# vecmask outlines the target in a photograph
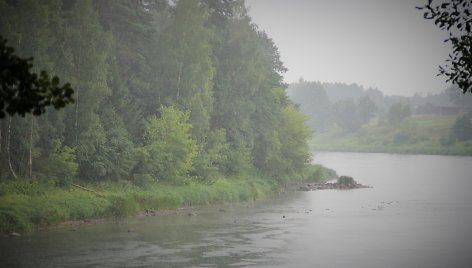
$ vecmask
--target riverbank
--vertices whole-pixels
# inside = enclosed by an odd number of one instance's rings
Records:
[[[355,141],[350,137],[347,137],[329,141],[314,141],[310,144],[313,151],[324,152],[346,152],[369,153],[405,154],[439,155],[464,156],[472,156],[472,142],[457,142],[453,145],[449,146],[443,146],[438,143],[440,142],[423,142],[412,144],[403,145],[387,144],[376,143],[370,144],[366,144]]]
[[[79,184],[88,190],[76,187],[60,188],[45,182],[20,180],[3,182],[0,185],[0,232],[5,233],[15,232],[20,233],[35,229],[58,225],[65,222],[82,222],[105,218],[115,219],[124,217],[144,211],[161,212],[186,207],[226,203],[253,201],[276,195],[283,190],[283,183],[276,180],[251,176],[220,179],[211,184],[206,184],[194,182],[183,185],[176,185],[161,183],[150,183],[139,186],[127,181],[102,183],[98,184]],[[300,181],[323,182],[337,175],[334,171],[318,165],[312,165],[304,176],[286,179],[285,181]]]
[[[366,125],[357,131],[353,132],[346,132],[339,129],[332,129],[326,132],[322,132],[316,133],[310,142],[310,146],[313,151],[338,152],[388,153],[401,154],[451,155],[467,156],[472,155],[472,140],[464,141],[456,141],[449,138],[451,128],[455,121],[456,117],[452,116],[433,117],[427,116],[418,116],[407,119],[396,127],[376,122]]]

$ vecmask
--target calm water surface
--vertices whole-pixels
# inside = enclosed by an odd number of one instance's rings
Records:
[[[277,199],[247,204],[201,208],[195,209],[197,216],[188,216],[186,212],[170,216],[130,218],[116,224],[112,222],[78,227],[75,231],[70,227],[39,231],[19,237],[0,237],[0,267],[247,267],[472,267],[472,157],[431,156],[413,156],[378,154],[334,153],[319,153],[314,155],[314,160],[336,170],[339,175],[350,175],[363,184],[370,185],[375,188],[344,191],[332,190],[289,193]]]

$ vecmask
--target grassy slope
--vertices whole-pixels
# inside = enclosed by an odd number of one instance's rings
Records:
[[[40,227],[55,225],[65,221],[92,218],[121,217],[147,209],[156,209],[161,210],[189,206],[257,200],[276,194],[280,189],[279,183],[273,180],[251,177],[245,178],[221,179],[210,185],[197,183],[179,186],[159,183],[149,183],[141,188],[129,182],[113,182],[84,185],[89,189],[100,193],[103,197],[96,194],[73,187],[69,189],[60,188],[40,182],[12,181],[0,183],[0,232],[21,232]],[[331,178],[336,175],[335,172],[318,165],[313,165],[308,169],[306,174],[297,180],[312,181],[323,181]]]
[[[408,119],[396,128],[375,122],[365,126],[355,133],[346,134],[339,130],[334,130],[324,133],[316,133],[314,138],[311,142],[312,149],[318,151],[342,151],[365,152],[400,153],[403,154],[433,154],[456,155],[472,155],[472,141],[458,142],[448,145],[441,145],[440,138],[449,136],[449,130],[453,124],[456,118],[455,116],[422,116]]]

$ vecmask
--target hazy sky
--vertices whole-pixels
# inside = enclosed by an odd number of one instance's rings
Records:
[[[273,39],[281,54],[281,59],[289,70],[285,75],[285,82],[295,82],[301,77],[310,81],[356,83],[366,87],[375,87],[389,95],[411,95],[415,93],[440,92],[448,86],[443,76],[437,77],[438,65],[443,64],[449,53],[450,45],[443,42],[447,35],[436,27],[432,21],[423,19],[423,12],[414,8],[427,2],[427,0],[246,0],[253,21]]]

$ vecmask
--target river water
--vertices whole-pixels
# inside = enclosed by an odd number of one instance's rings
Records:
[[[197,208],[167,216],[129,218],[117,223],[112,221],[98,224],[83,225],[78,228],[66,227],[38,231],[18,237],[0,237],[0,267],[248,267],[472,267],[472,157],[339,153],[316,153],[313,160],[336,170],[339,175],[353,176],[358,182],[374,188],[350,190],[325,190],[309,192],[290,192],[278,198],[254,203]]]

